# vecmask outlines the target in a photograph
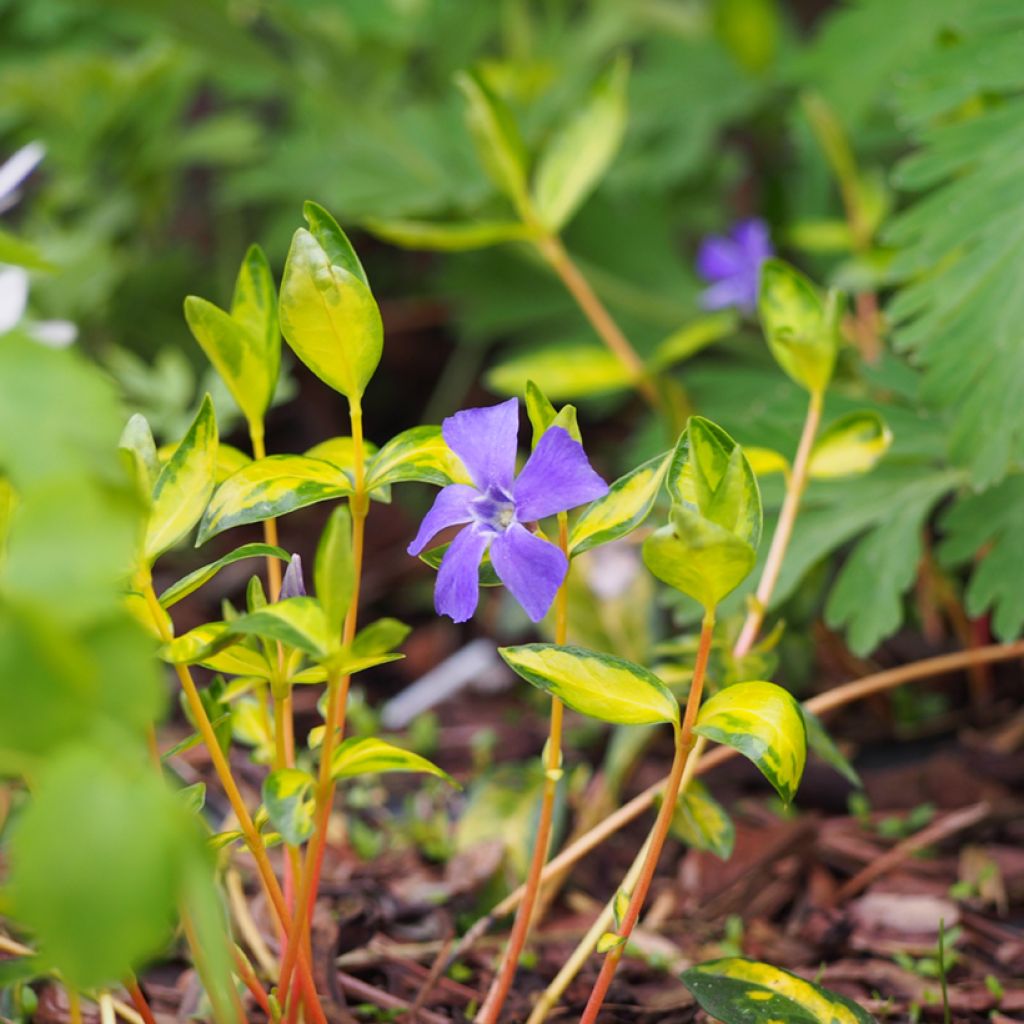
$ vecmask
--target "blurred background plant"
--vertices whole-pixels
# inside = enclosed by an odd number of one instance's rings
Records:
[[[234,414],[230,398],[207,374],[179,310],[182,294],[228,295],[240,250],[258,237],[279,272],[300,196],[316,196],[352,230],[413,222],[459,224],[500,221],[504,203],[476,158],[455,73],[467,68],[509,107],[530,156],[544,151],[620,56],[631,57],[621,149],[563,233],[568,251],[678,409],[706,412],[743,442],[791,453],[805,409],[800,389],[782,376],[743,314],[706,314],[696,257],[702,239],[755,216],[767,223],[774,246],[816,279],[853,294],[827,420],[860,408],[882,412],[896,440],[879,467],[853,483],[814,480],[775,598],[791,624],[807,624],[820,612],[858,655],[869,654],[911,615],[935,638],[948,628],[966,642],[1017,636],[1024,621],[1018,578],[1024,550],[1011,526],[1023,509],[1020,315],[1023,238],[1006,210],[1019,199],[1021,71],[1010,44],[1024,19],[1017,5],[996,0],[910,0],[896,9],[880,0],[825,4],[795,0],[500,0],[325,0],[298,5],[277,0],[3,1],[0,5],[0,144],[5,155],[38,138],[49,155],[8,220],[57,270],[33,275],[31,314],[79,324],[82,345],[114,375],[131,406],[148,414],[160,441],[179,436],[209,388],[227,434]],[[480,235],[459,242],[406,234],[405,246],[470,250],[404,254],[367,236],[357,239],[381,300],[389,340],[384,363],[390,386],[367,395],[370,433],[438,419],[479,391],[513,394],[532,376],[553,400],[577,403],[611,475],[662,446],[664,430],[630,393],[630,381],[531,246],[518,242],[476,248]],[[276,412],[276,427],[311,443],[338,414],[306,390],[303,401]],[[794,673],[810,662],[806,645],[787,637],[779,648]],[[279,403],[309,383],[302,368],[286,375]],[[763,479],[769,513],[782,495],[777,476]]]

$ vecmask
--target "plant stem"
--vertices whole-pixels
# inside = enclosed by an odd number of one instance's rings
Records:
[[[310,927],[325,850],[328,825],[335,792],[335,783],[331,775],[333,754],[339,737],[344,729],[350,675],[329,677],[327,685],[327,711],[316,795],[316,808],[313,833],[308,844],[293,915],[290,933],[296,936],[300,934],[304,921]],[[365,492],[365,463],[361,407],[353,403],[351,410],[354,492],[349,501],[352,519],[353,592],[343,628],[343,643],[350,644],[356,635],[368,503]],[[283,994],[288,992],[297,953],[291,943],[282,962],[279,991]],[[286,1018],[290,1021],[297,1008],[293,1000]]]
[[[155,1017],[149,1004],[136,979],[132,977],[125,982],[125,987],[131,999],[133,1006],[145,1024],[157,1024]]]
[[[811,393],[806,416],[778,521],[755,596],[736,643],[734,654],[737,658],[747,653],[753,645],[761,628],[768,606],[775,589],[790,540],[807,480],[810,457],[821,418],[824,395],[819,391]]]
[[[644,363],[567,251],[559,237],[554,235],[544,235],[536,241],[538,250],[560,279],[605,345],[620,361],[628,372],[632,384],[655,411],[660,411],[661,402]]]
[[[675,732],[676,747],[672,767],[664,788],[663,801],[649,839],[649,846],[643,865],[617,933],[620,942],[607,954],[581,1019],[581,1024],[594,1024],[606,997],[608,990],[648,894],[675,811],[680,788],[694,742],[693,729],[700,705],[714,626],[714,608],[707,608],[705,612],[693,674],[682,722]]]
[[[539,818],[524,892],[500,966],[482,1007],[475,1019],[475,1024],[496,1024],[509,992],[530,927],[539,890],[543,869],[548,855],[557,787],[561,777],[563,705],[558,698],[551,699],[549,735],[546,746],[546,770]],[[568,577],[571,570],[570,564],[555,599],[555,644],[566,644],[568,613]],[[559,545],[568,562],[568,518],[565,512],[559,514]]]
[[[210,756],[215,771],[238,821],[246,843],[255,862],[266,893],[271,902],[278,920],[287,935],[292,934],[288,927],[289,917],[283,894],[260,836],[232,774],[229,764],[221,748],[189,668],[182,664],[176,664],[174,668],[184,690],[190,713]],[[310,1004],[309,1009],[317,1024],[327,1024],[316,995],[309,959],[300,955],[300,981]],[[147,582],[145,596],[165,644],[173,639],[173,630],[169,627],[167,618],[159,604],[151,582]],[[301,943],[289,942],[289,949],[298,947]]]
[[[269,598],[271,602],[276,602],[279,597],[282,584],[282,572],[280,562],[272,556],[266,558]],[[260,460],[266,458],[263,424],[249,424],[251,442],[254,458]],[[276,519],[270,518],[263,521],[264,540],[267,545],[278,546],[278,535]]]
[[[66,988],[69,1004],[69,1016],[70,1024],[82,1024],[82,1015],[81,1000],[78,992],[70,988]]]

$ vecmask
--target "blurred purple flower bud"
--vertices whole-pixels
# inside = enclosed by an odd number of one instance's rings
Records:
[[[301,558],[298,554],[293,554],[290,560],[283,579],[280,595],[280,600],[296,597],[307,596],[303,578]]]

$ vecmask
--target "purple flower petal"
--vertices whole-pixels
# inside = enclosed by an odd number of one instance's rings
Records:
[[[759,218],[753,218],[736,224],[732,232],[732,237],[743,253],[744,260],[748,267],[759,267],[764,260],[770,258],[774,253],[767,224]]]
[[[446,552],[439,568],[435,590],[435,608],[438,613],[449,616],[455,623],[464,622],[471,618],[476,609],[479,595],[479,565],[493,533],[471,526],[459,532]]]
[[[548,611],[565,577],[568,567],[568,561],[560,549],[553,544],[531,533],[516,522],[503,533],[496,536],[491,546],[491,560],[498,577],[534,622],[540,621]]]
[[[741,249],[733,240],[720,236],[711,236],[703,241],[698,251],[697,262],[697,270],[699,275],[708,281],[714,281],[740,273],[744,270],[744,255]]]
[[[516,517],[521,522],[537,520],[590,502],[607,493],[608,487],[604,480],[592,469],[582,446],[561,427],[552,427],[544,433],[513,486],[512,493],[516,503]]]
[[[702,308],[709,310],[716,310],[733,307],[737,307],[744,311],[751,311],[756,307],[758,291],[758,276],[737,275],[738,276],[721,280],[711,285],[701,294],[700,301]]]
[[[306,596],[306,591],[304,583],[301,559],[298,554],[293,554],[290,560],[283,579],[279,599],[284,600],[295,597]]]
[[[511,487],[515,466],[519,423],[518,400],[513,398],[499,405],[460,411],[442,422],[442,434],[449,448],[460,458],[471,477],[481,491],[485,491],[493,484],[507,491]]]
[[[433,505],[422,521],[418,533],[407,549],[409,554],[418,555],[436,534],[447,527],[470,522],[472,518],[469,502],[480,495],[475,488],[464,484],[453,484],[442,489],[437,495]]]

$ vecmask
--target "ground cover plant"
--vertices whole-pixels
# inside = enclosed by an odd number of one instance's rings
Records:
[[[761,0],[685,4],[317,5],[75,7],[2,8],[4,47],[28,53],[0,70],[15,99],[1,124],[23,140],[0,173],[0,499],[0,1013],[11,1021],[156,1021],[167,1015],[224,1021],[654,1019],[726,1021],[1012,1020],[1021,1011],[1021,768],[1019,543],[1019,237],[1009,212],[1017,190],[1022,12],[1002,1],[890,6],[866,0],[818,13]],[[222,189],[205,210],[219,269],[198,275],[140,227],[202,165]],[[69,138],[58,130],[78,108],[39,97],[39,69],[58,68],[97,98]],[[73,153],[73,140],[139,175],[114,201]],[[929,697],[906,684],[954,673],[965,680]],[[336,91],[366,100],[335,131]],[[145,144],[152,129],[183,140],[175,158]],[[170,323],[188,346],[164,347],[143,336]],[[309,90],[345,54],[340,82]],[[285,143],[254,142],[277,121]]]

